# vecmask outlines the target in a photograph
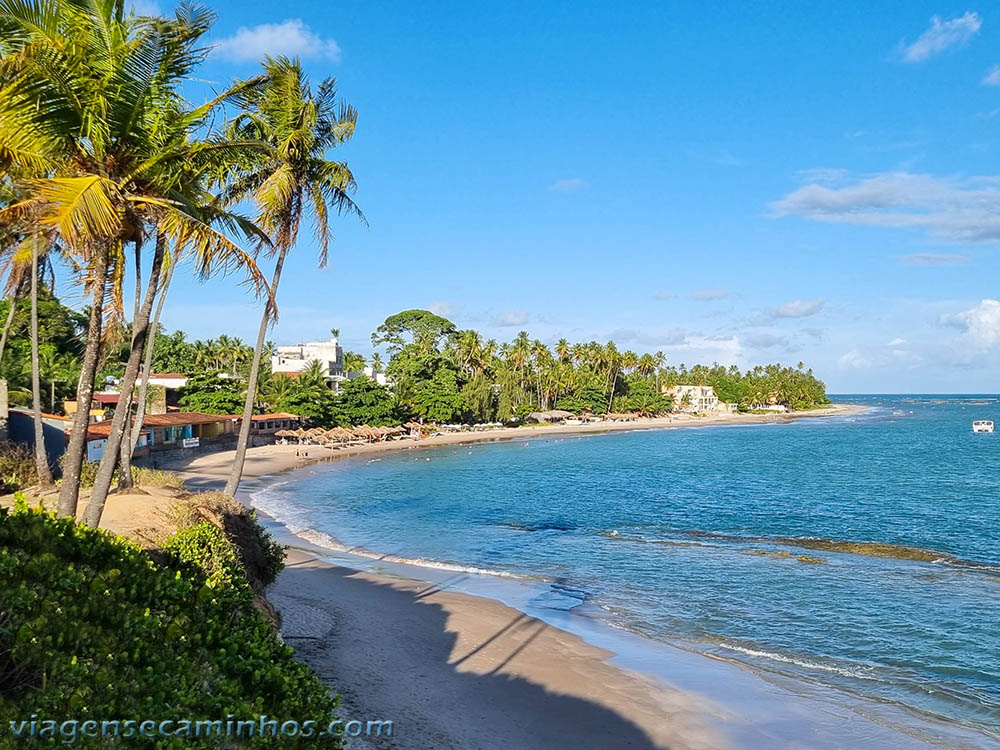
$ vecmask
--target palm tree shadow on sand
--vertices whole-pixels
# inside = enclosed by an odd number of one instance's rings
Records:
[[[448,631],[448,611],[429,598],[449,583],[414,591],[372,581],[344,568],[315,567],[308,564],[290,564],[272,590],[273,599],[283,610],[285,639],[342,698],[341,719],[393,720],[393,737],[350,739],[348,748],[459,748],[463,750],[496,749],[605,750],[615,748],[650,750],[661,748],[639,726],[609,708],[580,697],[553,692],[540,685],[502,670],[515,660],[531,659],[529,648],[550,626],[520,612],[488,637],[469,643],[457,643],[458,633]],[[372,621],[379,623],[378,632],[371,632]]]

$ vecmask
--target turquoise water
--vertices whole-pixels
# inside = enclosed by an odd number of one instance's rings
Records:
[[[1000,402],[992,397],[879,397],[839,398],[872,407],[857,417],[802,420],[792,424],[713,427],[535,439],[385,454],[377,460],[357,458],[320,466],[254,498],[263,509],[298,530],[313,529],[349,545],[404,558],[547,580],[546,606],[577,608],[652,639],[682,642],[766,669],[901,706],[1000,736],[1000,434],[973,435],[972,419],[1000,419]]]

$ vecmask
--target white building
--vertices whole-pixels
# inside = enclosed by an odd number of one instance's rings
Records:
[[[184,387],[187,383],[188,377],[179,373],[150,373],[149,385],[158,385],[163,387],[168,390],[177,390]],[[144,378],[142,374],[137,376],[136,385],[141,386]]]
[[[290,346],[279,346],[271,359],[271,372],[276,373],[285,373],[293,376],[306,370],[314,360],[319,362],[324,376],[332,389],[337,391],[337,383],[345,379],[343,368],[343,351],[336,337],[326,342],[311,342]]]
[[[350,378],[359,377],[363,375],[373,380],[380,386],[391,387],[392,383],[386,374],[380,372],[376,373],[373,367],[369,365],[364,367],[363,372],[350,372],[346,374]]]
[[[712,386],[690,385],[677,385],[666,389],[666,393],[672,397],[674,411],[678,411],[694,413],[705,413],[718,411],[720,407],[720,402]]]

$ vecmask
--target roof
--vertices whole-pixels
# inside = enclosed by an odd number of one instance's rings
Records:
[[[93,399],[103,404],[117,404],[121,393],[115,392],[95,392],[93,395]],[[136,398],[133,396],[132,402],[136,403]]]
[[[252,421],[261,421],[283,419],[299,419],[300,416],[289,413],[279,412],[281,413],[273,413],[254,415],[253,414]],[[236,417],[242,419],[242,415]]]
[[[194,412],[173,412],[171,413],[145,416],[143,423],[144,427],[159,426],[171,426],[191,424],[202,424],[228,421],[235,418],[230,415],[219,415]]]
[[[111,428],[111,421],[105,421],[88,425],[87,440],[105,439],[109,436]],[[149,430],[144,429],[140,432],[144,434],[149,434]]]
[[[73,421],[73,417],[52,414],[41,412],[41,418],[46,419],[64,421],[70,422]],[[34,413],[32,409],[17,407],[10,407],[8,411],[11,412],[21,414],[26,416],[33,417]]]

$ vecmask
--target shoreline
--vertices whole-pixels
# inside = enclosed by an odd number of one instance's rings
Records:
[[[528,440],[538,437],[592,435],[641,430],[692,429],[711,427],[786,424],[805,419],[854,416],[866,412],[870,407],[851,404],[833,404],[820,409],[782,414],[741,414],[704,417],[642,418],[632,422],[605,422],[580,425],[545,425],[534,427],[512,427],[480,432],[464,432],[448,433],[418,440],[408,439],[365,444],[336,449],[315,445],[269,445],[248,449],[243,478],[243,482],[316,464],[354,456],[405,450],[425,450],[439,447],[494,442]],[[216,490],[224,486],[231,467],[231,451],[202,454],[185,463],[166,463],[158,468],[180,475],[191,489]]]
[[[746,747],[831,749],[876,744],[906,748],[945,746],[976,748],[989,746],[945,724],[940,727],[882,704],[839,700],[835,690],[766,675],[748,665],[625,632],[570,611],[531,606],[531,583],[390,561],[384,556],[363,557],[315,545],[274,518],[270,524],[282,542],[289,543],[288,567],[267,595],[284,616],[283,634],[317,673],[345,698],[342,713],[347,718],[395,720],[394,740],[353,739],[351,748],[424,747],[423,741],[445,748],[661,747],[715,750]],[[739,424],[786,423],[805,416],[846,416],[866,409],[849,406],[779,418],[728,418],[668,423],[620,423],[507,430],[364,446],[339,452],[308,445],[308,458],[294,456],[297,446],[267,446],[249,451],[243,497],[270,484],[277,474],[342,457],[377,452],[546,436]],[[210,461],[211,453],[179,472],[193,489],[212,489],[224,480],[228,464]]]

